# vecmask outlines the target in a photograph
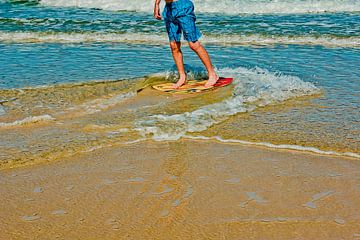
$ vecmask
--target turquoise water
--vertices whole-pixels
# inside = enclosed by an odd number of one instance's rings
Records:
[[[296,134],[289,138],[288,143],[340,151],[360,152],[360,2],[351,0],[345,1],[257,1],[233,0],[223,1],[207,0],[202,2],[195,0],[199,27],[204,35],[203,42],[212,56],[214,64],[221,73],[239,78],[232,93],[233,97],[227,100],[233,107],[221,117],[211,115],[211,121],[205,123],[211,131],[218,126],[225,123],[229,116],[241,116],[243,106],[236,105],[239,95],[250,95],[258,100],[265,100],[259,105],[275,104],[295,97],[318,94],[310,100],[313,107],[294,108],[286,114],[277,116],[282,119],[281,131],[289,133],[296,130]],[[73,84],[82,82],[136,79],[155,74],[164,76],[174,72],[174,65],[167,43],[166,33],[162,22],[154,20],[151,14],[152,2],[136,0],[126,3],[112,0],[104,1],[0,1],[0,87],[3,91],[0,100],[9,100],[7,89],[23,89],[27,87],[50,86],[66,83]],[[13,106],[0,105],[0,125],[33,116],[32,111],[22,112],[18,118],[10,117]],[[185,60],[190,72],[201,72],[202,64],[189,49],[184,47]],[[157,139],[165,139],[159,135],[174,139],[192,131],[192,125],[169,132],[152,132]],[[216,136],[235,138],[242,141],[241,132],[247,132],[243,129],[231,130],[240,133],[229,136],[224,129],[216,132]],[[318,146],[314,144],[318,139],[320,135],[330,144]],[[278,127],[273,126],[272,131],[262,129],[269,134],[281,133]],[[256,141],[272,142],[264,136],[263,140],[260,136]],[[183,112],[198,113],[190,107]],[[185,118],[176,120],[182,123],[190,119]],[[290,139],[304,138],[300,143]],[[276,85],[280,84],[289,87],[283,89]],[[200,111],[207,111],[205,106],[201,106]],[[242,82],[242,78],[252,80],[249,82]],[[264,114],[260,119],[269,121]],[[167,117],[173,115],[164,110]],[[313,87],[309,91],[307,83]],[[139,119],[134,119],[135,126]]]
[[[42,4],[34,1],[0,2],[0,64],[2,68],[0,75],[0,88],[8,88],[81,81],[106,79],[114,79],[143,76],[151,73],[165,71],[172,67],[171,57],[166,47],[166,35],[162,21],[154,20],[143,3],[127,7],[141,6],[145,11],[110,11],[73,7],[52,7],[53,3],[49,1]],[[267,14],[240,14],[198,13],[198,24],[205,36],[203,41],[211,46],[213,56],[218,67],[258,65],[267,69],[287,73],[293,72],[301,76],[317,76],[309,81],[322,78],[326,81],[328,71],[322,71],[327,64],[332,65],[336,62],[338,66],[329,70],[340,77],[348,75],[356,82],[359,78],[359,71],[356,66],[359,61],[360,35],[360,15],[357,5],[353,3],[354,12],[314,13],[297,13]],[[315,70],[309,71],[302,66],[305,61],[317,65]],[[326,1],[323,7],[319,4],[318,10],[326,11],[332,9]],[[189,64],[197,64],[192,55],[186,58]],[[213,10],[209,7],[201,9],[203,4],[198,3],[200,11]],[[323,57],[320,62],[314,60],[318,55],[330,57]],[[117,10],[116,5],[109,0],[109,6]],[[282,10],[282,6],[274,5],[274,10]],[[309,11],[306,3],[302,3],[305,11]],[[161,62],[147,59],[162,58]],[[96,7],[97,1],[92,1],[92,6]],[[237,53],[228,57],[232,50]],[[293,0],[293,8],[298,3]],[[262,47],[260,52],[255,47]],[[276,57],[275,61],[267,61]],[[335,77],[336,82],[342,80]],[[286,3],[291,7],[291,2]],[[57,5],[61,6],[61,0]],[[99,8],[105,4],[99,4]],[[137,66],[141,62],[141,67]]]

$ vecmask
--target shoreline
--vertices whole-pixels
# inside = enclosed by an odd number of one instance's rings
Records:
[[[243,146],[256,147],[261,147],[270,150],[280,150],[299,152],[306,154],[314,154],[323,156],[342,157],[353,159],[360,159],[360,155],[356,153],[350,152],[338,152],[330,150],[322,150],[315,147],[308,146],[304,146],[289,144],[281,144],[257,141],[251,141],[232,139],[224,139],[217,136],[213,137],[197,136],[189,136],[185,135],[184,138],[186,139],[201,140],[208,141],[206,140],[218,142],[226,144],[226,143],[231,144],[238,144]]]
[[[109,100],[124,95],[117,92],[106,95],[82,102],[76,106],[77,111],[73,110],[58,116],[52,112],[41,112],[47,116],[51,116],[51,120],[16,126],[0,128],[4,141],[8,146],[4,145],[4,151],[0,159],[4,159],[0,164],[0,171],[4,169],[12,169],[29,165],[35,165],[43,163],[55,162],[71,156],[95,149],[105,147],[125,146],[134,141],[144,140],[139,131],[135,129],[131,122],[138,119],[142,119],[144,115],[141,111],[148,111],[147,115],[152,115],[158,111],[155,106],[162,105],[166,106],[171,104],[172,108],[166,107],[163,111],[169,111],[169,116],[175,116],[179,113],[197,110],[199,106],[195,105],[190,108],[185,107],[191,102],[198,104],[212,104],[214,100],[209,99],[208,94],[170,97],[165,94],[157,95],[155,91],[147,87],[141,91],[134,97],[117,100],[113,103]],[[311,142],[305,147],[292,141],[292,137],[285,137],[285,139],[271,137],[265,133],[254,138],[249,131],[245,134],[233,135],[227,130],[222,134],[223,129],[235,129],[231,124],[237,122],[242,123],[251,122],[248,118],[252,115],[261,115],[265,112],[270,112],[274,114],[281,112],[284,108],[289,109],[300,104],[307,106],[307,97],[301,97],[284,102],[280,105],[262,107],[252,113],[244,113],[209,129],[208,133],[201,132],[204,136],[196,134],[186,133],[182,138],[201,138],[205,141],[215,141],[242,146],[256,146],[269,149],[280,149],[303,152],[311,154],[323,154],[333,153],[333,155],[350,155],[345,157],[357,159],[358,153],[349,154],[343,152],[324,147],[319,147]],[[22,139],[25,149],[11,150],[10,145],[15,140],[15,136]],[[229,89],[213,92],[212,99],[225,99],[229,93]],[[254,129],[256,122],[240,127],[244,129]],[[93,114],[99,109],[102,113],[101,117]],[[101,83],[100,90],[106,89],[107,84]],[[114,87],[119,88],[119,84],[125,84],[119,80]],[[155,77],[148,82],[161,81]],[[34,142],[38,142],[37,147],[33,148]],[[140,83],[130,83],[137,87]],[[264,135],[266,141],[260,141]],[[156,141],[149,138],[144,141]],[[83,88],[74,90],[78,92]],[[70,130],[72,135],[67,135]],[[98,138],[93,138],[94,134]],[[83,139],[78,141],[78,137]],[[269,122],[269,119],[263,121]],[[90,93],[95,90],[91,89]]]
[[[126,142],[114,144],[114,143],[102,146],[92,147],[90,149],[86,149],[73,153],[61,153],[55,154],[61,156],[56,156],[50,160],[34,160],[27,162],[21,161],[17,162],[11,160],[10,163],[6,162],[0,164],[0,171],[13,170],[21,168],[34,167],[38,165],[55,163],[60,161],[64,158],[70,158],[98,150],[102,149],[111,148],[124,147],[139,143],[161,143],[166,144],[171,143],[175,143],[179,141],[193,141],[205,143],[217,143],[227,145],[233,145],[241,147],[245,147],[263,149],[268,151],[281,152],[288,152],[296,154],[296,153],[327,157],[342,158],[354,161],[360,160],[360,155],[352,152],[338,152],[319,149],[315,147],[307,147],[295,145],[281,144],[276,144],[265,142],[253,142],[244,140],[228,139],[223,139],[217,136],[212,137],[185,135],[182,139],[174,141],[157,141],[150,139],[142,138]]]
[[[57,237],[61,239],[170,239],[218,239],[222,237],[229,239],[281,239],[340,239],[357,239],[359,232],[360,217],[356,209],[360,204],[359,199],[360,162],[344,157],[325,156],[291,151],[276,151],[260,147],[243,146],[210,141],[183,140],[175,142],[162,142],[146,141],[124,146],[114,146],[96,150],[67,158],[60,161],[1,171],[0,180],[4,183],[0,193],[3,198],[0,207],[3,217],[0,221],[0,229],[5,239],[47,239]]]

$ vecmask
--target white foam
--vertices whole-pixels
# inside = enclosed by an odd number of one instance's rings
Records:
[[[161,43],[168,43],[165,35],[161,36],[157,35],[144,34],[136,33],[125,34],[97,33],[57,33],[35,32],[0,32],[0,42],[9,42],[32,43],[70,43],[103,42],[112,42],[135,43],[153,43],[157,44]]]
[[[258,68],[253,69],[239,68],[232,69],[228,68],[218,70],[219,75],[233,77],[235,86],[231,97],[221,102],[201,107],[195,111],[172,115],[164,115],[160,114],[137,120],[135,124],[136,129],[143,137],[150,136],[157,141],[168,140],[177,140],[184,136],[187,132],[200,132],[205,130],[215,124],[225,120],[229,117],[236,114],[252,111],[256,108],[285,101],[291,98],[319,93],[319,91],[313,84],[303,81],[297,77],[272,73],[266,70]]]
[[[13,122],[8,123],[0,122],[0,127],[10,127],[24,125],[36,123],[41,122],[43,122],[55,120],[56,119],[49,115],[43,115],[39,116],[34,116],[26,117],[26,118],[21,120],[17,120]]]
[[[325,155],[344,156],[356,158],[360,158],[360,155],[355,153],[350,152],[346,152],[342,153],[333,151],[326,151],[313,147],[309,147],[297,145],[281,144],[274,144],[266,142],[253,142],[240,140],[232,139],[221,139],[223,138],[217,136],[213,137],[198,136],[194,136],[186,135],[185,138],[193,139],[198,140],[213,140],[225,143],[238,143],[244,145],[248,145],[259,146],[278,149],[291,150],[301,151],[308,152]]]
[[[93,43],[97,42],[106,43],[106,42],[113,43],[147,44],[156,45],[163,45],[168,44],[168,37],[164,34],[154,34],[132,33],[116,34],[118,33],[51,33],[29,32],[0,32],[0,42],[33,43]],[[290,37],[286,36],[268,36],[256,34],[243,36],[234,34],[210,35],[205,34],[201,41],[206,44],[223,45],[268,45],[281,44],[290,45],[294,44],[299,45],[320,45],[330,47],[360,47],[360,37],[344,37],[328,36],[324,35],[320,37],[310,36],[294,36]]]
[[[356,0],[251,0],[253,1],[247,0],[192,0],[195,4],[197,12],[208,13],[235,14],[258,14],[287,13],[311,13],[334,12],[356,12],[360,11],[360,1]],[[118,0],[41,0],[41,4],[50,6],[65,7],[73,7],[94,8],[113,11],[129,11],[152,12],[154,0],[130,0],[132,1]]]
[[[148,139],[146,138],[142,138],[134,140],[126,142],[124,143],[128,145],[134,144],[145,141]]]
[[[276,44],[295,45],[320,45],[330,47],[360,47],[360,37],[347,37],[349,38],[322,35],[321,37],[307,36],[270,36],[258,35],[256,34],[244,36],[231,34],[231,35],[224,35],[212,36],[204,36],[203,41],[208,44],[229,45],[272,45]]]

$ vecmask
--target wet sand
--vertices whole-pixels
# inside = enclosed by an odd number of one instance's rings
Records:
[[[212,141],[183,140],[175,142],[161,142],[147,141],[131,144],[99,149],[50,163],[45,163],[14,169],[0,170],[1,187],[0,192],[0,239],[183,239],[360,239],[360,161],[350,158],[326,156],[290,151],[281,151]]]

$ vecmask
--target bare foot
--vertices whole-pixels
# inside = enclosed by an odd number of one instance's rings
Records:
[[[176,89],[178,89],[182,86],[187,83],[186,77],[180,77],[180,78],[176,84],[173,84],[173,88]]]
[[[206,88],[209,88],[214,86],[219,79],[218,75],[216,74],[212,75],[209,75],[209,78],[205,85]]]

